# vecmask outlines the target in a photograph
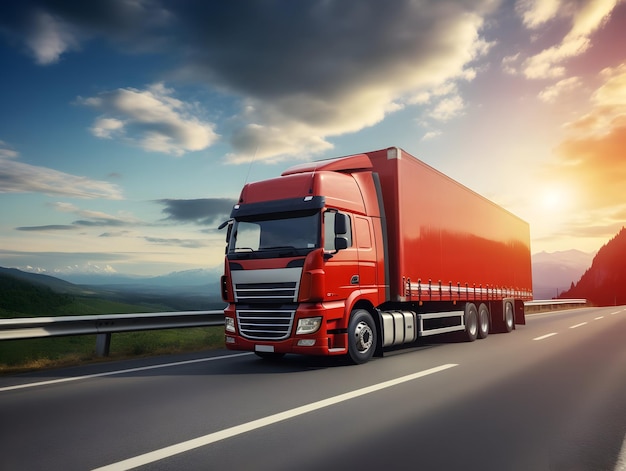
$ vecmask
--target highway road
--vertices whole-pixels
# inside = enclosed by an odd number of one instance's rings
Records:
[[[528,323],[509,334],[499,334],[471,343],[431,338],[410,348],[394,351],[363,365],[353,366],[326,358],[287,356],[280,362],[266,362],[252,354],[221,351],[98,364],[0,378],[0,470],[274,470],[473,470],[626,471],[626,306],[602,308],[586,308],[528,316]]]

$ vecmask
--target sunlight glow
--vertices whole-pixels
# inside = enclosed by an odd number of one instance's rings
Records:
[[[572,206],[572,196],[571,192],[564,188],[560,187],[548,187],[540,193],[540,205],[543,210],[551,212],[556,212],[566,210]]]

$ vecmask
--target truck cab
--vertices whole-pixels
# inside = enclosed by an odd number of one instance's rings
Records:
[[[247,184],[242,191],[238,204],[233,208],[229,225],[224,275],[222,279],[222,296],[229,304],[225,311],[227,348],[249,350],[265,358],[279,357],[287,352],[320,355],[345,355],[350,351],[347,335],[351,311],[361,308],[371,310],[385,299],[384,255],[382,251],[382,233],[377,201],[368,196],[373,190],[369,161],[356,157],[347,162],[343,158],[340,166],[331,160],[295,167],[283,173],[279,178]],[[358,354],[369,358],[377,347],[376,326],[364,326],[360,346],[355,347]],[[351,171],[347,173],[337,170],[343,167]]]

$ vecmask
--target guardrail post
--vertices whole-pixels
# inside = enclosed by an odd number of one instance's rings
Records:
[[[96,337],[96,355],[99,357],[105,357],[109,355],[110,351],[111,333],[99,333]]]

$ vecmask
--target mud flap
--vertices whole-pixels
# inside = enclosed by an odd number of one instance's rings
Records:
[[[526,324],[525,313],[525,309],[524,302],[521,300],[516,300],[515,303],[514,312],[515,320],[515,324],[520,324],[524,325]]]

